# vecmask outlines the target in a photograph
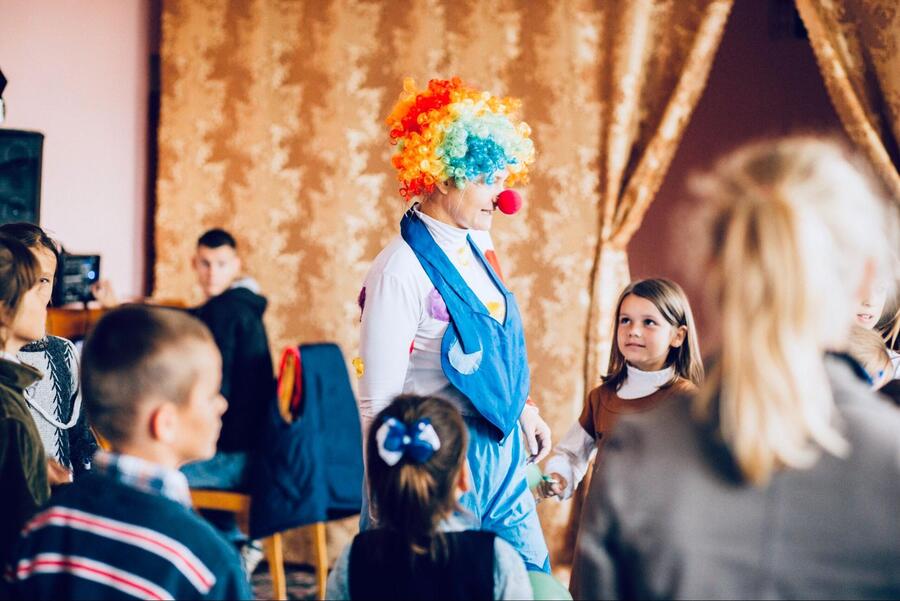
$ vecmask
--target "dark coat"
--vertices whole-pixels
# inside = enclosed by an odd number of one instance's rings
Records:
[[[292,423],[286,423],[279,412],[275,398],[269,404],[264,445],[260,446],[251,475],[250,492],[252,499],[250,518],[250,533],[253,538],[261,538],[291,528],[355,514],[360,512],[363,471],[361,433],[357,405],[351,387],[343,355],[335,344],[306,344],[300,347],[302,382],[302,410]]]
[[[225,291],[192,311],[211,331],[222,356],[222,377],[221,392],[228,402],[228,407],[222,418],[222,428],[217,447],[219,451],[229,452],[254,450],[260,438],[267,411],[267,403],[274,395],[274,371],[266,332],[262,317],[267,305],[265,298],[244,287],[236,287]]]
[[[754,487],[742,481],[730,453],[717,440],[709,426],[701,426],[691,419],[689,398],[680,399],[647,413],[621,419],[593,479],[576,546],[572,585],[576,598],[612,599],[755,598],[841,598],[900,599],[900,411],[869,390],[842,361],[828,359],[828,369],[843,433],[852,450],[844,459],[825,454],[809,469],[779,471],[765,487]]]
[[[49,497],[50,491],[47,474],[46,458],[41,440],[24,398],[24,389],[41,378],[41,373],[36,369],[4,359],[0,359],[0,569],[4,566],[23,525]]]

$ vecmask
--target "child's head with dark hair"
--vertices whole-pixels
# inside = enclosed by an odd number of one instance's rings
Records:
[[[376,416],[369,431],[367,442],[367,472],[374,510],[380,526],[398,532],[409,542],[411,550],[416,553],[429,553],[434,551],[433,543],[441,521],[457,509],[457,494],[468,489],[468,476],[466,469],[467,430],[459,411],[449,402],[439,398],[404,395],[397,398]]]
[[[10,348],[10,344],[20,345],[43,336],[46,319],[46,304],[42,306],[37,290],[39,267],[37,260],[24,244],[16,240],[0,234],[0,346],[0,350],[15,352],[19,348]]]
[[[618,389],[623,384],[627,374],[627,365],[646,371],[656,371],[671,366],[674,371],[673,377],[680,377],[688,380],[698,386],[702,383],[704,372],[694,320],[687,296],[678,284],[665,278],[654,278],[634,281],[623,290],[617,301],[609,365],[604,383]]]
[[[215,228],[207,231],[201,235],[197,242],[197,247],[201,246],[212,249],[218,248],[224,246],[228,246],[236,250],[237,246],[235,239],[230,233],[223,229],[219,228]]]
[[[52,253],[58,260],[60,253],[60,249],[58,243],[47,234],[43,229],[36,225],[28,222],[14,222],[0,225],[0,234],[17,240],[32,250],[39,249],[44,249]]]
[[[236,251],[236,243],[233,237],[227,231],[220,229],[211,229],[203,234],[199,239],[193,265],[201,288],[207,299],[217,296],[228,290],[239,276],[241,271],[241,261]]]
[[[97,324],[87,339],[83,351],[81,376],[84,401],[94,427],[117,451],[152,457],[156,462],[176,466],[187,462],[211,457],[215,451],[223,413],[227,405],[219,392],[221,377],[221,358],[210,332],[200,321],[178,310],[137,306],[126,306],[107,313]]]
[[[55,279],[60,265],[60,249],[59,244],[37,225],[26,222],[17,222],[0,225],[0,234],[18,241],[28,248],[38,261],[38,279],[40,286],[40,294],[45,303],[49,303],[51,298]]]

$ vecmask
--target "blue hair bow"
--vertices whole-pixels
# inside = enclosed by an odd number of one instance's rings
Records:
[[[392,417],[384,421],[376,432],[376,439],[379,455],[387,465],[394,466],[405,456],[417,463],[427,462],[440,447],[440,441],[437,434],[428,418],[421,419],[411,424],[406,424]]]

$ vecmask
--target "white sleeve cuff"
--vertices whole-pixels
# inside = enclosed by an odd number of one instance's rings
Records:
[[[552,455],[545,465],[545,473],[557,472],[568,481],[560,499],[567,499],[571,497],[577,484],[582,480],[586,472],[589,461],[595,447],[595,440],[583,428],[577,421],[556,446]]]

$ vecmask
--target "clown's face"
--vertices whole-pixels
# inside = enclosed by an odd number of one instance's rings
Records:
[[[464,189],[459,189],[451,184],[445,192],[438,190],[432,198],[440,207],[444,214],[440,219],[463,229],[490,230],[497,196],[505,189],[503,182],[507,176],[505,172],[495,174],[494,183],[490,184],[479,182],[468,182]]]

